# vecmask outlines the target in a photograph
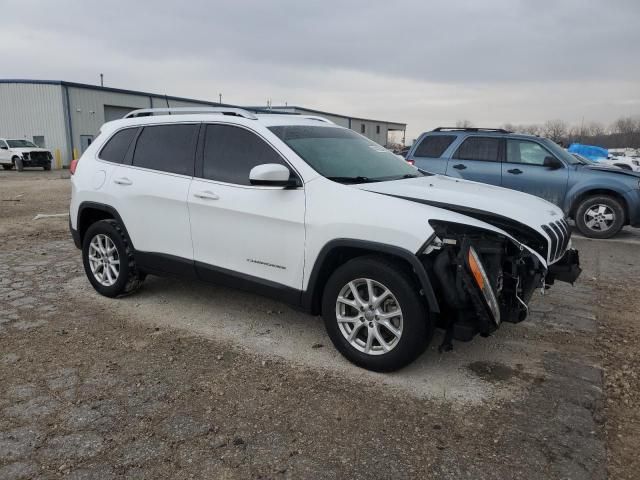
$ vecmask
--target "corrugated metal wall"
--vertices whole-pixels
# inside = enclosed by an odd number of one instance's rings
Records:
[[[64,117],[62,91],[60,85],[7,83],[0,83],[0,137],[11,138],[25,138],[32,141],[34,136],[44,136],[46,148],[50,149],[54,154],[58,151],[60,159],[67,164],[71,153],[67,150],[66,131]]]

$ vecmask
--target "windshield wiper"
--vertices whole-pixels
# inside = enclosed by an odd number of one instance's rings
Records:
[[[341,183],[366,183],[379,181],[379,180],[368,178],[370,177],[362,176],[329,176],[331,177],[326,177],[327,179]]]

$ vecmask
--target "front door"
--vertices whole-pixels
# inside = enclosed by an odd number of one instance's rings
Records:
[[[0,163],[10,163],[11,161],[11,155],[9,151],[9,148],[7,144],[4,140],[0,140]]]
[[[157,269],[181,274],[185,267],[193,269],[193,258],[187,201],[188,192],[193,173],[196,141],[200,124],[146,125],[137,137],[133,152],[125,162],[117,167],[111,176],[110,185],[114,206],[122,218],[136,250],[140,255],[140,263],[147,264],[149,260],[158,261]]]
[[[489,184],[500,186],[502,173],[500,164],[501,156],[501,140],[496,137],[491,137],[469,136],[462,143],[448,161],[447,166],[446,175]]]
[[[535,141],[520,139],[506,139],[506,158],[502,165],[502,186],[534,195],[542,198],[561,207],[565,196],[568,180],[568,170],[566,166],[555,168],[544,166],[545,158],[550,157],[557,158],[543,146]],[[558,160],[560,166],[565,164]]]
[[[288,189],[277,187],[254,186],[249,183],[249,172],[254,166],[267,163],[276,163],[291,167],[269,143],[252,131],[239,126],[220,124],[207,124],[202,143],[202,164],[197,167],[188,197],[194,253],[198,273],[202,278],[213,281],[222,280],[232,286],[255,288],[266,287],[273,294],[278,292],[296,294],[290,289],[301,290],[304,264],[305,230],[305,192],[303,187]]]

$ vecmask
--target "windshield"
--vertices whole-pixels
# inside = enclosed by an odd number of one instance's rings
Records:
[[[571,165],[578,165],[585,163],[571,154],[557,144],[551,140],[547,138],[541,138],[541,140],[547,148],[558,157],[565,162]]]
[[[8,146],[11,148],[23,148],[27,147],[28,148],[34,147],[38,147],[33,143],[29,141],[20,139],[16,139],[18,140],[7,140]]]
[[[424,175],[404,160],[392,153],[382,146],[348,129],[336,127],[316,126],[297,126],[276,126],[268,128],[283,141],[315,170],[326,178],[343,183],[361,183],[417,177]]]

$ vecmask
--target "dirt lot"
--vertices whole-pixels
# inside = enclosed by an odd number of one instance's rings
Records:
[[[0,430],[0,479],[41,478],[107,479],[112,478],[317,478],[570,479],[639,478],[640,386],[637,344],[640,337],[640,237],[632,230],[616,241],[574,240],[581,253],[585,271],[577,286],[557,285],[545,296],[536,295],[530,320],[518,325],[505,325],[490,338],[455,344],[454,352],[437,354],[437,341],[414,365],[391,375],[374,374],[352,367],[333,350],[319,320],[272,301],[216,286],[150,277],[138,294],[114,301],[97,296],[84,277],[79,253],[70,239],[65,216],[33,220],[37,213],[65,213],[70,193],[69,181],[59,172],[0,172]]]

